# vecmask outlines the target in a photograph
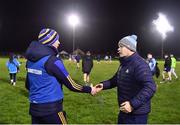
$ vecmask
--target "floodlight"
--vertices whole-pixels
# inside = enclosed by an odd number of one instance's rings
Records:
[[[79,20],[78,16],[73,14],[74,15],[70,15],[68,19],[68,20],[71,26],[72,25],[74,28],[78,23],[79,25]]]
[[[164,14],[160,13],[159,12],[158,17],[155,21],[154,19],[152,23],[156,26],[157,31],[160,32],[161,36],[162,34],[162,39],[164,39],[168,36],[165,34],[168,34],[166,33],[171,31],[172,33],[174,31],[174,27],[172,26],[171,25]]]

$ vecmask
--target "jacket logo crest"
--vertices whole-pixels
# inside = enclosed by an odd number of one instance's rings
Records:
[[[129,69],[128,69],[124,72],[129,73]]]

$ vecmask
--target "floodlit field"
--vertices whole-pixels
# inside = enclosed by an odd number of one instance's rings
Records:
[[[117,99],[116,88],[109,90],[104,91],[95,96],[94,97],[88,94],[77,93],[69,91],[65,86],[63,87],[64,93],[64,110],[66,111],[68,123],[72,124],[74,123],[78,124],[83,123],[94,123],[113,124],[117,123],[118,108]],[[26,73],[25,68],[25,60],[23,59],[19,60],[22,64],[20,68],[20,72],[17,75],[17,85],[13,86],[9,84],[9,75],[5,65],[8,58],[0,58],[0,123],[3,124],[9,123],[8,124],[18,123],[20,124],[27,123],[31,123],[31,120],[28,111],[29,110],[28,93],[24,86]],[[153,98],[152,103],[152,111],[149,116],[149,120],[148,123],[180,123],[180,80],[174,80],[170,83],[166,83],[164,84],[160,83],[162,76],[160,78],[155,80],[158,85],[158,89],[157,92]],[[99,64],[94,60],[94,67],[91,74],[91,81],[94,85],[103,80],[111,78],[116,71],[119,65],[119,61],[114,61],[110,64],[103,61]],[[70,62],[67,60],[65,60],[64,63],[67,69],[74,80],[78,83],[83,84],[83,77],[81,69],[76,69],[75,63]],[[180,77],[180,61],[177,64],[176,72]],[[159,66],[162,72],[163,63],[159,61]]]

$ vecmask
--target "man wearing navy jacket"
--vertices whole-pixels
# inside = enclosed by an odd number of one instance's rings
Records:
[[[26,83],[26,87],[29,91],[30,109],[29,111],[32,119],[32,124],[67,124],[66,118],[65,117],[65,113],[63,110],[63,93],[62,86],[63,84],[71,90],[76,92],[89,93],[93,94],[94,87],[84,86],[79,85],[74,82],[65,68],[63,63],[60,58],[55,57],[58,53],[58,48],[60,44],[59,39],[59,34],[54,30],[47,28],[46,29],[42,29],[38,37],[38,41],[33,41],[28,48],[26,52],[27,64],[26,63],[27,72]]]
[[[148,65],[143,58],[140,57],[136,51],[137,40],[137,36],[135,35],[131,35],[133,36],[127,36],[121,39],[118,44],[118,51],[120,58],[121,65],[120,65],[118,70],[114,76],[110,79],[102,82],[101,83],[96,85],[96,91],[99,92],[102,90],[110,89],[116,87],[117,87],[118,101],[120,109],[120,112],[118,118],[118,124],[145,124],[147,123],[148,115],[151,109],[151,101],[150,101],[156,90],[156,86],[152,76],[152,74]]]

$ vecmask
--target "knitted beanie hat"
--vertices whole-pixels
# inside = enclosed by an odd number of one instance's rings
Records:
[[[127,36],[123,38],[119,41],[118,45],[122,45],[135,52],[136,52],[137,41],[135,40],[137,40],[137,36],[135,35],[130,35],[132,36]]]
[[[59,41],[59,35],[55,30],[47,28],[43,29],[42,29],[39,34],[38,39],[38,41],[44,45],[51,45],[57,41],[58,39]]]

